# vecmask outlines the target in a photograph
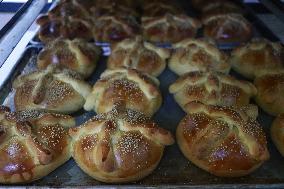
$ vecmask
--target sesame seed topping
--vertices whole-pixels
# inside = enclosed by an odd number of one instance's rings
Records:
[[[63,82],[56,80],[54,80],[50,85],[47,92],[46,97],[47,104],[51,104],[64,100],[65,98],[66,97],[71,95],[75,93],[74,92],[71,87],[67,84]]]
[[[128,154],[132,153],[134,155],[132,156],[139,155],[143,151],[147,151],[149,150],[148,143],[146,143],[142,140],[144,140],[143,136],[139,133],[127,132],[125,132],[122,136],[118,143],[118,147],[119,151],[123,154]],[[141,149],[141,144],[144,147],[142,148]]]

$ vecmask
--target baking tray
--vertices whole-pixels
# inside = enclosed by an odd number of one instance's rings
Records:
[[[224,178],[216,177],[200,169],[195,166],[183,156],[176,143],[173,145],[165,148],[164,155],[159,165],[155,171],[143,180],[125,185],[111,185],[99,182],[85,174],[76,164],[72,158],[70,160],[44,178],[29,184],[29,186],[69,187],[114,187],[133,187],[135,188],[144,186],[149,187],[160,187],[164,188],[181,187],[216,188],[241,188],[245,187],[256,188],[277,188],[284,187],[284,159],[276,149],[272,143],[270,137],[269,130],[273,117],[268,115],[260,110],[260,115],[258,118],[266,133],[268,141],[268,148],[271,155],[270,159],[251,175],[239,178]],[[160,87],[163,97],[163,103],[158,112],[154,115],[153,119],[162,127],[171,131],[174,136],[179,121],[186,115],[174,100],[173,96],[168,91],[169,85],[177,79],[177,76],[167,68],[158,78],[160,81]],[[41,48],[40,46],[28,46],[16,66],[9,80],[3,86],[0,90],[0,102],[13,108],[13,91],[11,91],[12,81],[22,72],[26,73],[35,69],[36,59],[37,55]],[[106,67],[107,56],[102,56],[94,73],[87,81],[92,84],[94,84]],[[76,119],[76,125],[81,124],[93,116],[95,112],[87,112],[81,110],[73,115]],[[243,79],[241,76],[233,72],[230,73],[239,78]]]
[[[270,39],[272,41],[279,41],[279,40],[267,26],[256,16],[256,12],[253,10],[256,8],[255,4],[238,3],[243,8],[244,17],[252,24],[253,28],[253,37],[262,37]],[[190,2],[186,0],[180,0],[178,1],[181,6],[186,12],[186,14],[192,17],[198,18],[200,15],[197,11],[193,9]],[[239,46],[240,43],[222,43],[218,44],[218,49],[232,49],[238,46]],[[35,37],[29,42],[33,45],[44,45],[40,40],[36,34]],[[170,48],[172,47],[171,43],[158,43],[155,45],[162,47]],[[103,47],[110,46],[110,43],[104,42],[95,42],[97,46],[101,46]],[[198,38],[203,37],[203,33],[202,28],[198,30],[196,37]],[[257,4],[258,7],[264,7],[260,4]],[[52,7],[56,6],[55,5],[54,3]]]

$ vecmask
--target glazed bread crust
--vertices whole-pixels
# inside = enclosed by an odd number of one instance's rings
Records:
[[[136,22],[136,18],[130,15],[126,16],[115,14],[117,15],[106,15],[98,17],[95,21],[93,26],[94,28],[94,32],[95,40],[99,42],[116,42],[120,41],[124,39],[133,37],[136,35],[140,34],[140,27],[137,21]]]
[[[256,87],[251,83],[247,81],[239,80],[231,76],[220,73],[212,72],[190,72],[190,73],[183,75],[172,84],[171,84],[169,88],[169,92],[174,95],[175,100],[179,104],[181,108],[185,110],[185,105],[190,102],[195,101],[199,101],[203,103],[212,105],[229,106],[233,106],[240,107],[245,106],[249,104],[251,98],[255,96],[257,93]]]
[[[270,71],[268,70],[261,72],[258,73],[258,77],[255,79],[254,83],[258,91],[258,92],[255,98],[256,103],[266,112],[271,115],[278,116],[276,115],[284,113],[284,69],[279,69],[281,70],[276,70]]]
[[[100,79],[95,84],[91,93],[87,98],[84,109],[88,111],[93,110],[97,113],[104,113],[110,111],[116,103],[121,102],[125,104],[127,108],[136,110],[142,112],[148,116],[152,116],[160,107],[162,102],[162,97],[158,87],[159,86],[159,82],[156,78],[146,74],[140,72],[134,69],[117,69],[115,70],[107,70],[102,74]]]
[[[68,128],[75,126],[75,120],[70,116],[49,113],[45,113],[33,110],[31,111],[23,111],[14,113],[10,112],[9,108],[0,105],[0,183],[10,184],[17,183],[28,183],[41,178],[47,175],[68,160],[71,156],[70,149],[71,141],[68,135]]]
[[[207,105],[197,102],[192,102],[187,105],[187,115],[183,118],[178,126],[176,133],[177,141],[180,148],[184,155],[197,166],[217,176],[226,177],[237,177],[246,175],[252,172],[260,166],[265,161],[269,158],[269,153],[267,149],[267,142],[264,132],[258,122],[255,121],[257,114],[257,107],[253,106],[246,108],[238,109],[230,107],[226,107]]]
[[[223,52],[219,50],[213,41],[202,39],[191,39],[189,38],[177,43],[173,45],[174,50],[173,51],[171,57],[169,61],[169,67],[175,74],[181,75],[189,72],[198,71],[215,71],[224,73],[228,74],[230,70],[231,65],[227,62],[229,57]]]
[[[142,113],[133,110],[125,109],[123,106],[117,105],[108,113],[99,114],[79,127],[70,130],[69,132],[73,139],[72,153],[75,160],[82,170],[92,177],[100,181],[110,183],[120,183],[131,182],[139,180],[150,174],[157,166],[163,154],[164,146],[173,144],[174,140],[171,134],[167,131],[161,128]]]
[[[54,112],[67,114],[70,113],[75,112],[82,108],[88,95],[91,91],[91,86],[81,79],[79,75],[72,71],[67,69],[61,68],[56,65],[49,65],[46,70],[32,72],[25,75],[21,75],[14,80],[13,85],[13,89],[15,89],[15,93],[14,100],[16,110],[23,110],[38,109],[45,110],[50,112]]]
[[[216,42],[221,43],[225,43],[244,42],[248,41],[252,36],[253,32],[252,26],[251,25],[242,15],[233,13],[228,13],[230,14],[220,14],[208,15],[207,17],[203,17],[202,20],[204,27],[204,36],[215,40]]]
[[[182,14],[178,15],[166,14],[165,15],[156,17],[142,17],[142,23],[143,37],[144,39],[152,42],[161,43],[173,43],[178,42],[186,38],[190,38],[195,37],[197,31],[201,24],[198,20]]]
[[[283,46],[279,43],[275,42],[271,42],[265,39],[259,39],[255,38],[248,43],[240,46],[233,50],[231,54],[230,63],[235,71],[239,73],[245,77],[249,79],[253,79],[263,72],[268,70],[276,70],[283,69],[284,57],[284,50]]]
[[[99,48],[94,45],[93,43],[89,43],[81,39],[68,40],[68,39],[57,38],[57,39],[51,42],[42,49],[39,54],[37,58],[37,67],[41,70],[46,69],[48,65],[53,64],[58,64],[70,69],[78,73],[84,78],[89,77],[93,72],[95,68],[101,52]]]
[[[166,67],[166,61],[170,56],[170,52],[168,49],[156,47],[150,43],[143,41],[141,36],[130,39],[126,39],[116,44],[112,45],[112,50],[111,54],[108,59],[107,68],[111,69],[115,69],[124,67],[137,69],[139,71],[155,76],[159,76],[163,72]]]

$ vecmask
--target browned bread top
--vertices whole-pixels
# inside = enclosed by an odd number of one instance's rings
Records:
[[[0,179],[0,183],[27,183],[41,178],[48,174],[69,159],[71,156],[69,149],[70,141],[68,134],[68,128],[75,126],[75,120],[70,116],[39,112],[34,110],[30,111],[23,111],[14,113],[10,112],[9,108],[0,105]]]
[[[169,14],[164,14],[166,15],[155,17],[142,17],[142,19],[143,37],[147,40],[154,42],[177,42],[182,40],[186,38],[190,38],[195,37],[197,30],[200,26],[201,25],[199,21],[186,15],[181,14],[177,15]]]
[[[267,149],[267,142],[264,132],[259,124],[256,120],[257,110],[255,106],[239,109],[228,107],[206,105],[196,102],[192,102],[186,106],[188,114],[180,123],[177,130],[177,140],[185,156],[195,164],[201,168],[213,174],[218,176],[233,177],[246,175],[258,168],[263,162],[269,158],[269,153]]]
[[[25,75],[21,75],[15,79],[13,83],[13,87],[15,90],[14,102],[15,104],[16,110],[41,109],[53,112],[70,113],[74,112],[80,109],[83,105],[87,96],[91,91],[91,86],[82,80],[79,75],[72,71],[67,69],[60,68],[56,65],[49,65],[46,70],[40,71],[36,71],[29,73]]]
[[[151,116],[158,110],[160,106],[162,101],[162,97],[158,87],[159,83],[158,79],[154,77],[144,73],[138,71],[134,69],[125,69],[121,68],[119,69],[111,70],[107,70],[102,73],[100,80],[97,81],[94,86],[91,94],[87,98],[87,100],[84,106],[85,110],[94,110],[98,113],[104,113],[110,111],[115,103],[119,102],[123,102],[126,106],[128,108],[136,110],[142,112],[147,115]]]
[[[206,39],[193,39],[189,38],[176,43],[173,45],[174,51],[173,49],[172,55],[169,61],[169,68],[177,74],[181,75],[188,72],[197,71],[215,71],[225,73],[229,73],[231,65],[227,62],[229,57],[223,52],[218,49],[214,41]]]
[[[100,49],[93,44],[88,42],[81,39],[76,39],[72,40],[66,39],[58,38],[46,45],[40,52],[37,58],[37,67],[42,70],[47,68],[48,65],[53,64],[58,64],[70,69],[78,73],[85,78],[89,77],[93,72],[96,66],[96,64],[99,58],[100,53]]]
[[[144,3],[143,8],[143,16],[150,17],[162,16],[166,14],[181,14],[185,12],[178,6],[176,4],[174,1],[150,1],[146,3]]]
[[[92,177],[101,181],[110,183],[127,182],[135,181],[140,179],[151,173],[155,168],[160,160],[163,153],[164,146],[173,144],[174,140],[171,133],[161,128],[149,118],[143,114],[134,110],[126,109],[119,105],[116,105],[110,112],[97,115],[79,127],[71,129],[69,132],[73,139],[73,157],[81,168]]]
[[[284,69],[280,69],[278,70],[265,70],[261,72],[258,73],[258,77],[254,80],[254,83],[258,91],[258,93],[255,99],[257,103],[263,110],[272,115],[284,114]]]
[[[86,10],[84,6],[82,6],[74,1],[60,1],[54,8],[48,11],[48,13],[47,13],[50,18],[57,18],[68,17],[72,17],[84,19],[89,19],[90,15],[88,11]]]
[[[50,42],[59,37],[65,38],[69,39],[80,38],[87,40],[91,40],[94,38],[93,35],[92,21],[90,20],[68,16],[61,17],[57,18],[52,18],[49,16],[46,15],[42,16],[37,19],[37,23],[40,25],[40,29],[38,34],[39,38],[42,42],[46,43]]]
[[[95,40],[101,42],[115,42],[120,41],[127,38],[133,37],[138,34],[140,33],[140,27],[137,21],[134,17],[130,15],[126,16],[120,15],[107,15],[97,18],[93,26],[94,30]]]
[[[191,0],[191,4],[192,4],[194,8],[202,12],[202,13],[207,11],[210,10],[215,9],[222,5],[225,5],[225,7],[235,7],[237,6],[238,0],[213,0],[215,1],[207,0]]]
[[[120,3],[116,1],[108,3],[107,2],[109,1],[104,1],[101,3],[97,2],[96,4],[97,4],[96,6],[91,8],[91,13],[93,18],[97,18],[103,16],[108,16],[112,15],[119,16],[131,16],[136,18],[139,17],[139,13],[137,12],[135,8]]]
[[[241,45],[233,50],[231,54],[230,62],[235,70],[244,76],[250,79],[254,79],[260,72],[264,72],[268,70],[278,70],[283,68],[284,58],[284,47],[278,42],[272,42],[262,38],[254,38],[249,42]]]
[[[247,41],[252,37],[253,31],[251,24],[245,19],[242,15],[233,13],[227,14],[218,13],[213,15],[208,15],[208,17],[203,17],[202,21],[204,25],[204,36],[207,37],[211,38],[215,40],[220,43],[237,42],[243,42]]]
[[[242,8],[234,2],[227,0],[223,1],[219,0],[220,1],[212,1],[204,6],[201,11],[202,11],[202,17],[209,17],[210,15],[212,16],[218,14],[227,14],[231,13],[242,14]]]
[[[198,101],[202,102],[206,104],[226,106],[234,106],[241,107],[246,105],[250,103],[250,98],[256,95],[257,93],[256,87],[251,83],[247,81],[239,80],[231,76],[220,73],[212,72],[191,72],[180,77],[176,82],[171,85],[169,89],[170,93],[174,94],[176,100],[183,109],[185,109],[185,105],[190,102],[194,101]]]
[[[126,39],[111,46],[111,54],[108,59],[107,66],[110,69],[114,69],[124,67],[134,68],[138,70],[149,74],[154,76],[158,76],[165,69],[166,65],[166,59],[170,57],[170,52],[168,49],[156,47],[150,43],[143,41],[141,36],[136,36],[138,37]]]

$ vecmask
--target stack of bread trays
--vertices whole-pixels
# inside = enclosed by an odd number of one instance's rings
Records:
[[[176,139],[179,147],[185,157],[199,168],[219,177],[239,177],[249,174],[261,166],[269,157],[266,135],[258,121],[258,106],[271,115],[277,116],[271,128],[271,136],[278,150],[284,155],[283,143],[284,111],[284,48],[280,43],[253,37],[252,26],[242,15],[241,9],[237,2],[222,0],[215,1],[201,0],[192,0],[192,5],[200,14],[200,19],[189,17],[176,1],[162,0],[141,1],[121,0],[63,0],[45,15],[40,17],[36,22],[40,25],[39,38],[45,45],[37,56],[36,71],[20,75],[13,81],[14,103],[15,111],[11,111],[9,107],[0,106],[0,183],[27,183],[43,178],[67,161],[72,157],[83,171],[91,177],[99,181],[109,183],[127,183],[140,180],[153,172],[159,165],[165,146],[172,145],[175,141],[172,133],[159,126],[152,118],[162,105],[163,101],[158,78],[167,67],[179,77],[169,88],[169,92],[186,115],[176,127]],[[95,45],[94,41],[111,43],[111,53],[107,60],[106,69],[92,87],[87,79],[93,75],[97,64],[100,64],[101,49]],[[96,115],[81,125],[75,123],[74,113],[84,109],[85,112],[94,111]],[[221,42],[243,42],[240,46],[233,49],[231,53],[221,51],[216,45]],[[230,75],[231,68],[248,80],[240,80]],[[171,48],[157,47],[157,43],[171,43]],[[203,38],[195,38],[200,27],[203,27]],[[252,104],[252,99],[257,105]]]

